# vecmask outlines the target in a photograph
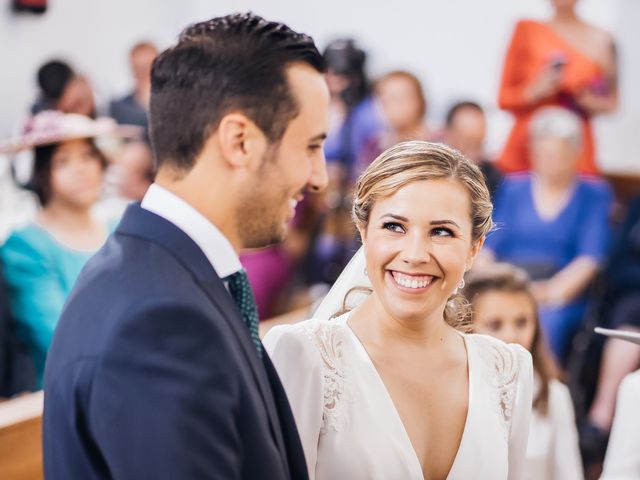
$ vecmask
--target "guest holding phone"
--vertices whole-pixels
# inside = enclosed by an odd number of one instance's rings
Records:
[[[618,105],[617,74],[617,65],[614,42],[610,34],[585,22],[576,15],[575,8],[578,0],[551,0],[556,14],[548,21],[521,20],[517,24],[506,55],[498,101],[501,108],[514,114],[515,123],[498,163],[501,169],[507,172],[527,171],[530,167],[530,159],[527,149],[527,134],[529,121],[534,112],[542,106],[556,105],[571,109],[581,117],[584,141],[578,164],[578,171],[583,174],[597,174],[594,140],[590,122],[592,116],[613,111]]]

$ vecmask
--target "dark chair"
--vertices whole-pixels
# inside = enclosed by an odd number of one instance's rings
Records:
[[[2,265],[0,263],[0,397],[10,397],[16,394],[28,391],[34,391],[36,383],[35,367],[26,346],[19,340],[16,330],[16,323],[11,315],[9,304],[8,294],[4,280]]]

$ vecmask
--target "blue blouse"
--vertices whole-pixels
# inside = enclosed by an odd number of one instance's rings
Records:
[[[486,247],[494,252],[498,260],[513,263],[527,269],[534,278],[548,278],[566,266],[577,257],[588,256],[600,263],[606,256],[611,234],[610,230],[609,215],[612,202],[612,194],[609,186],[605,182],[595,179],[578,179],[573,194],[565,207],[555,218],[547,219],[541,218],[535,207],[532,192],[532,179],[530,175],[518,175],[506,178],[497,193],[493,218],[498,229],[487,237]]]
[[[94,252],[72,250],[58,242],[54,237],[41,227],[35,224],[29,225],[13,232],[0,249],[0,258],[2,259],[12,313],[17,323],[18,333],[30,350],[34,360],[37,376],[37,387],[41,386],[47,352],[63,306],[82,268]]]

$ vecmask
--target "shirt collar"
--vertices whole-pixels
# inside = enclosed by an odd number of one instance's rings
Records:
[[[239,257],[228,240],[217,227],[193,207],[183,199],[154,182],[149,188],[141,203],[141,207],[160,216],[178,227],[194,241],[203,252],[220,278],[224,278],[242,269]]]

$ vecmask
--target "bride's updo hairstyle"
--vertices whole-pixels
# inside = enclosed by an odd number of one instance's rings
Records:
[[[421,141],[410,141],[400,143],[388,149],[377,157],[362,174],[356,182],[352,212],[353,220],[358,228],[366,231],[371,211],[377,200],[390,196],[408,184],[417,181],[441,179],[451,179],[457,181],[466,188],[469,194],[473,245],[482,240],[493,229],[492,216],[493,207],[483,174],[477,166],[457,151],[445,145]],[[453,327],[466,330],[470,319],[470,308],[462,295],[454,294],[449,299],[444,313],[445,321]]]

